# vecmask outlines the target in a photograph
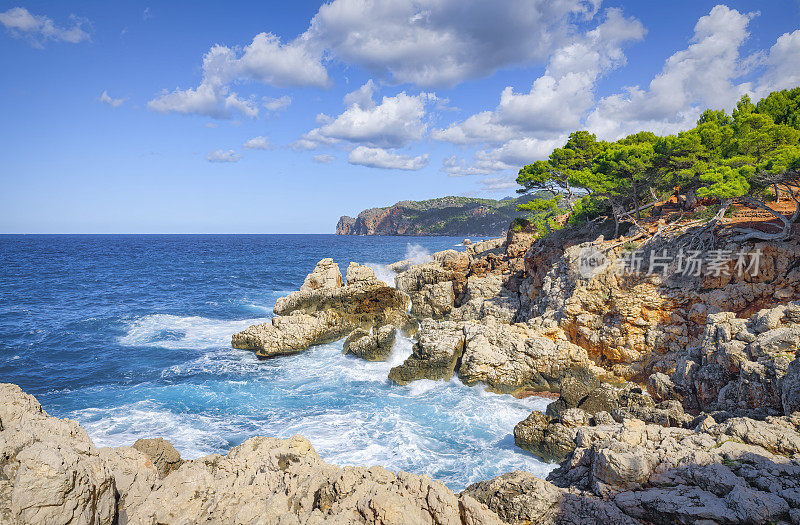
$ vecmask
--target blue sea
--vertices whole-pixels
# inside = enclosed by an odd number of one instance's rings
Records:
[[[313,235],[0,235],[0,381],[15,383],[36,396],[51,415],[78,420],[98,446],[131,445],[137,438],[162,436],[173,443],[185,459],[225,452],[255,434],[285,438],[299,433],[309,439],[326,462],[342,465],[378,465],[441,479],[453,490],[518,468],[544,476],[552,468],[514,446],[512,429],[533,410],[543,410],[549,400],[535,397],[523,399],[489,393],[481,386],[467,387],[459,381],[419,381],[403,387],[388,382],[387,371],[410,355],[412,340],[400,338],[388,363],[373,363],[342,355],[342,342],[314,347],[301,354],[259,362],[251,352],[230,347],[231,334],[269,319],[276,299],[298,288],[319,259],[332,256],[344,271],[350,261],[373,265],[379,276],[394,284],[384,265],[409,257],[424,260],[431,252],[460,247],[460,239],[436,237],[361,237]]]

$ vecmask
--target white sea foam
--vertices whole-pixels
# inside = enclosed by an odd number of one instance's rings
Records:
[[[228,321],[157,314],[134,320],[123,344],[202,349],[194,358],[162,370],[161,382],[124,386],[96,387],[115,389],[102,394],[105,409],[89,408],[66,414],[80,422],[99,446],[129,445],[139,438],[160,436],[172,441],[184,458],[190,459],[211,453],[223,453],[250,436],[263,435],[287,438],[297,433],[307,437],[326,461],[342,465],[382,465],[390,469],[431,475],[458,491],[470,483],[516,469],[528,470],[544,477],[551,467],[513,445],[513,427],[533,410],[543,410],[549,400],[541,398],[521,399],[487,392],[482,385],[468,387],[456,378],[446,381],[416,381],[404,387],[388,382],[388,371],[409,357],[414,340],[398,335],[391,357],[385,362],[369,362],[342,354],[342,342],[318,346],[297,355],[259,362],[251,352],[233,349],[228,345],[232,333],[262,319]],[[85,392],[89,399],[99,393]],[[119,404],[108,403],[108,399],[118,399]]]
[[[199,349],[229,346],[231,335],[252,325],[267,322],[270,318],[260,318],[240,320],[222,320],[193,316],[179,316],[164,314],[154,314],[138,318],[131,322],[127,334],[119,339],[119,343],[124,346],[144,346],[159,347],[169,349]]]
[[[422,264],[430,262],[434,259],[433,258],[429,250],[418,244],[412,244],[407,244],[406,253],[404,259],[412,261],[413,264]]]

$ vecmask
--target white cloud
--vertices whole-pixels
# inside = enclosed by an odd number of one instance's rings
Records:
[[[350,94],[345,98],[351,103],[344,112],[335,118],[320,114],[317,120],[324,124],[305,134],[301,140],[294,144],[298,147],[310,149],[321,143],[331,144],[342,140],[379,148],[394,148],[403,146],[415,141],[421,140],[428,127],[425,117],[427,104],[436,100],[436,95],[429,93],[422,93],[413,96],[402,92],[392,97],[384,96],[380,104],[375,104],[371,99],[372,87],[368,87],[369,99],[363,91],[357,95]]]
[[[209,153],[206,157],[209,162],[218,163],[236,163],[241,159],[241,155],[237,154],[234,150],[222,151],[224,150],[217,150]]]
[[[634,86],[621,93],[612,95],[601,100],[587,120],[589,128],[603,138],[615,139],[637,130],[646,129],[662,133],[674,132],[691,126],[701,110],[707,107],[719,109],[730,109],[741,95],[753,87],[748,83],[735,83],[735,79],[747,72],[742,65],[753,62],[741,59],[739,49],[748,36],[747,25],[756,14],[750,13],[744,14],[719,4],[698,20],[689,47],[675,53],[667,59],[662,70],[650,83],[647,90]]]
[[[375,168],[388,169],[395,169],[411,171],[420,169],[428,165],[429,159],[428,154],[415,157],[400,155],[391,151],[381,148],[362,146],[358,146],[351,151],[348,157],[348,162],[352,164]]]
[[[372,79],[370,79],[358,89],[349,93],[344,97],[343,101],[346,106],[356,105],[364,109],[369,109],[374,107],[373,96],[377,88]]]
[[[9,31],[11,35],[18,38],[27,37],[35,47],[42,47],[45,41],[50,40],[77,43],[90,39],[89,35],[83,27],[88,22],[74,15],[69,16],[73,27],[58,27],[51,18],[43,15],[35,15],[22,7],[15,7],[0,13],[0,23]]]
[[[570,39],[577,21],[593,18],[601,0],[505,0],[499,4],[493,0],[440,0],[432,1],[406,0],[366,2],[362,0],[335,0],[322,6],[312,21],[306,37],[346,63],[356,64],[398,83],[411,82],[421,86],[453,86],[467,79],[487,76],[503,67],[535,63],[546,58],[552,50]]]
[[[249,80],[280,87],[316,85],[327,86],[330,80],[319,56],[313,52],[304,39],[300,38],[290,43],[282,44],[277,36],[262,32],[255,37],[240,56],[236,51],[226,46],[216,45],[207,52],[203,60],[203,78],[198,88],[178,89],[171,92],[166,91],[148,103],[148,107],[159,112],[203,115],[218,119],[225,119],[237,114],[252,118],[258,116],[259,111],[253,97],[243,98],[229,89],[232,82]],[[267,100],[267,107],[271,112],[285,108],[292,100],[288,97]]]
[[[515,181],[514,177],[506,176],[496,176],[494,177],[487,177],[478,181],[483,191],[494,192],[502,192],[507,193],[508,191],[519,187],[518,183]]]
[[[242,147],[247,150],[258,149],[267,151],[275,148],[269,141],[267,137],[262,136],[258,136],[248,140],[244,143]]]
[[[552,137],[580,127],[582,118],[593,106],[596,83],[603,75],[625,63],[625,57],[622,48],[626,43],[643,39],[645,31],[639,20],[625,18],[619,9],[608,9],[603,20],[597,27],[555,51],[550,58],[544,75],[534,81],[528,93],[515,93],[512,87],[507,87],[501,92],[499,104],[494,111],[483,111],[441,130],[436,130],[431,134],[434,139],[459,144],[474,144],[478,143],[499,144],[526,136]]]
[[[264,97],[264,106],[267,110],[272,112],[276,112],[284,110],[290,106],[292,102],[291,97],[287,96],[283,96],[279,98],[274,98]]]
[[[116,98],[118,99],[113,98],[108,95],[107,91],[104,90],[100,96],[98,100],[103,103],[111,106],[115,108],[119,107],[124,103],[126,99],[122,98]]]
[[[758,95],[762,97],[768,95],[771,91],[796,87],[800,84],[800,29],[793,32],[782,34],[771,48],[765,61],[767,69],[759,81]]]
[[[328,154],[318,154],[313,156],[312,160],[315,162],[320,163],[330,163],[334,161],[335,160],[335,156]]]

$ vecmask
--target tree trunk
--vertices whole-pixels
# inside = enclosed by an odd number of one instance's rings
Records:
[[[749,207],[760,209],[767,211],[782,223],[781,231],[774,233],[768,233],[753,229],[738,229],[739,235],[733,238],[733,241],[738,242],[753,240],[777,241],[786,239],[790,236],[792,225],[794,221],[800,213],[800,207],[796,210],[791,219],[787,219],[784,215],[780,213],[758,200],[751,197],[742,197],[743,203]]]

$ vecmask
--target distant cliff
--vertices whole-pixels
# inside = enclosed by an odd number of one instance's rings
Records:
[[[516,208],[517,204],[532,199],[528,196],[515,199],[510,198],[499,200],[450,196],[422,201],[402,201],[390,207],[368,209],[359,213],[357,217],[341,216],[336,228],[336,235],[387,235],[496,236],[504,234],[510,222],[521,214]]]

